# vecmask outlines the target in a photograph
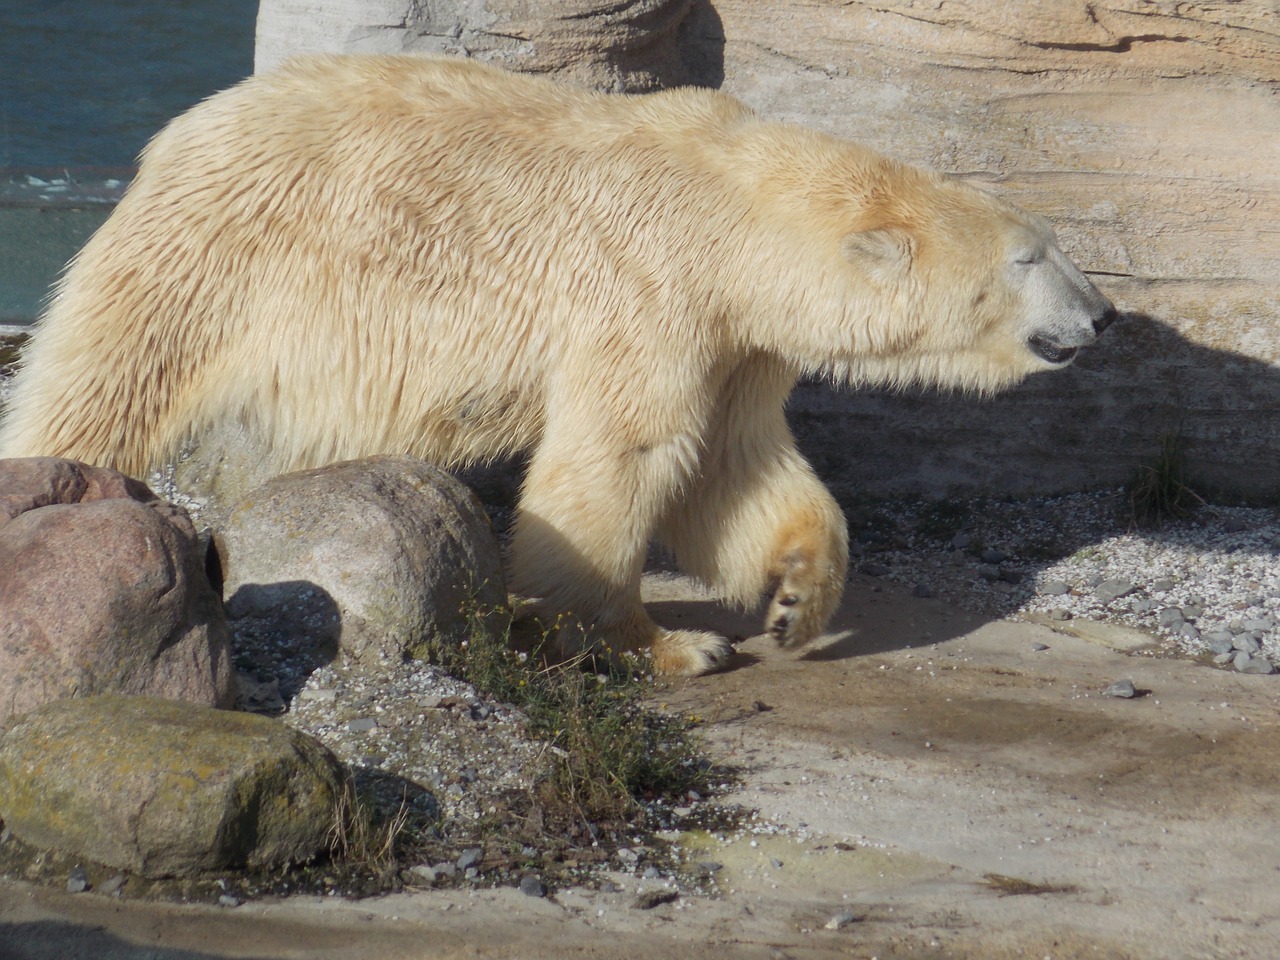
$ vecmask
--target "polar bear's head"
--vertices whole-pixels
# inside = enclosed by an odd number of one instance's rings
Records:
[[[893,164],[875,187],[844,209],[845,225],[827,236],[838,237],[839,269],[849,284],[853,330],[863,321],[865,339],[838,368],[856,382],[925,383],[987,392],[1016,382],[1033,372],[1065,366],[1117,318],[1116,308],[1062,252],[1047,221],[964,183]]]

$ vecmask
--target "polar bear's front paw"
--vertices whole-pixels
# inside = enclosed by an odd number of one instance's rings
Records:
[[[821,632],[825,619],[825,612],[819,610],[811,589],[801,585],[796,577],[786,576],[777,587],[771,600],[765,619],[765,631],[781,646],[799,646],[811,640]]]
[[[733,653],[733,647],[726,638],[716,633],[681,630],[664,632],[652,644],[653,665],[661,673],[671,675],[696,676],[716,671],[724,667]]]

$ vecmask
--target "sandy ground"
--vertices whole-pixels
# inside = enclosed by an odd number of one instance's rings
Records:
[[[1066,634],[1035,623],[991,622],[885,583],[855,579],[830,641],[798,656],[777,651],[762,637],[747,639],[732,671],[666,686],[658,693],[671,707],[702,716],[713,751],[743,771],[735,799],[789,830],[703,839],[695,857],[719,862],[720,898],[687,898],[646,911],[634,908],[636,879],[619,876],[620,894],[567,889],[539,901],[514,891],[428,891],[354,903],[310,898],[221,909],[144,904],[8,884],[0,887],[0,959],[191,960],[198,958],[530,958],[813,957],[1036,958],[1263,958],[1280,956],[1280,681],[1149,655],[1142,636],[1121,628],[1079,625]],[[701,601],[679,580],[651,578],[647,585],[658,619],[749,632],[752,626]],[[1132,678],[1141,696],[1125,701],[1100,696],[1112,680]],[[857,918],[834,930],[826,924],[842,912]]]

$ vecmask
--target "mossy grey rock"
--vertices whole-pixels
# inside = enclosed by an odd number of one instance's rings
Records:
[[[57,458],[0,459],[0,730],[10,718],[50,700],[109,693],[165,697],[214,706],[229,705],[233,697],[230,637],[221,604],[205,575],[203,551],[189,517],[182,509],[155,497],[145,485],[113,470]]]
[[[306,859],[325,849],[346,795],[347,781],[341,764],[327,748],[306,735],[267,718],[146,697],[101,696],[50,703],[16,720],[0,741],[0,816],[17,837],[37,847],[51,849],[150,877],[191,875],[226,868],[267,866]]]
[[[258,488],[231,509],[213,539],[223,571],[227,614],[237,629],[268,630],[297,644],[328,650],[358,664],[372,665],[384,659],[402,659],[429,645],[458,643],[470,636],[477,619],[499,621],[506,604],[499,549],[487,517],[474,495],[453,477],[432,465],[407,457],[375,457],[277,477]]]

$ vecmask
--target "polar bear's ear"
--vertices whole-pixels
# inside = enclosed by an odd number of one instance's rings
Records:
[[[914,253],[912,238],[905,230],[884,227],[850,233],[843,238],[840,245],[843,256],[854,265],[862,267],[872,274],[886,278],[909,267]]]

